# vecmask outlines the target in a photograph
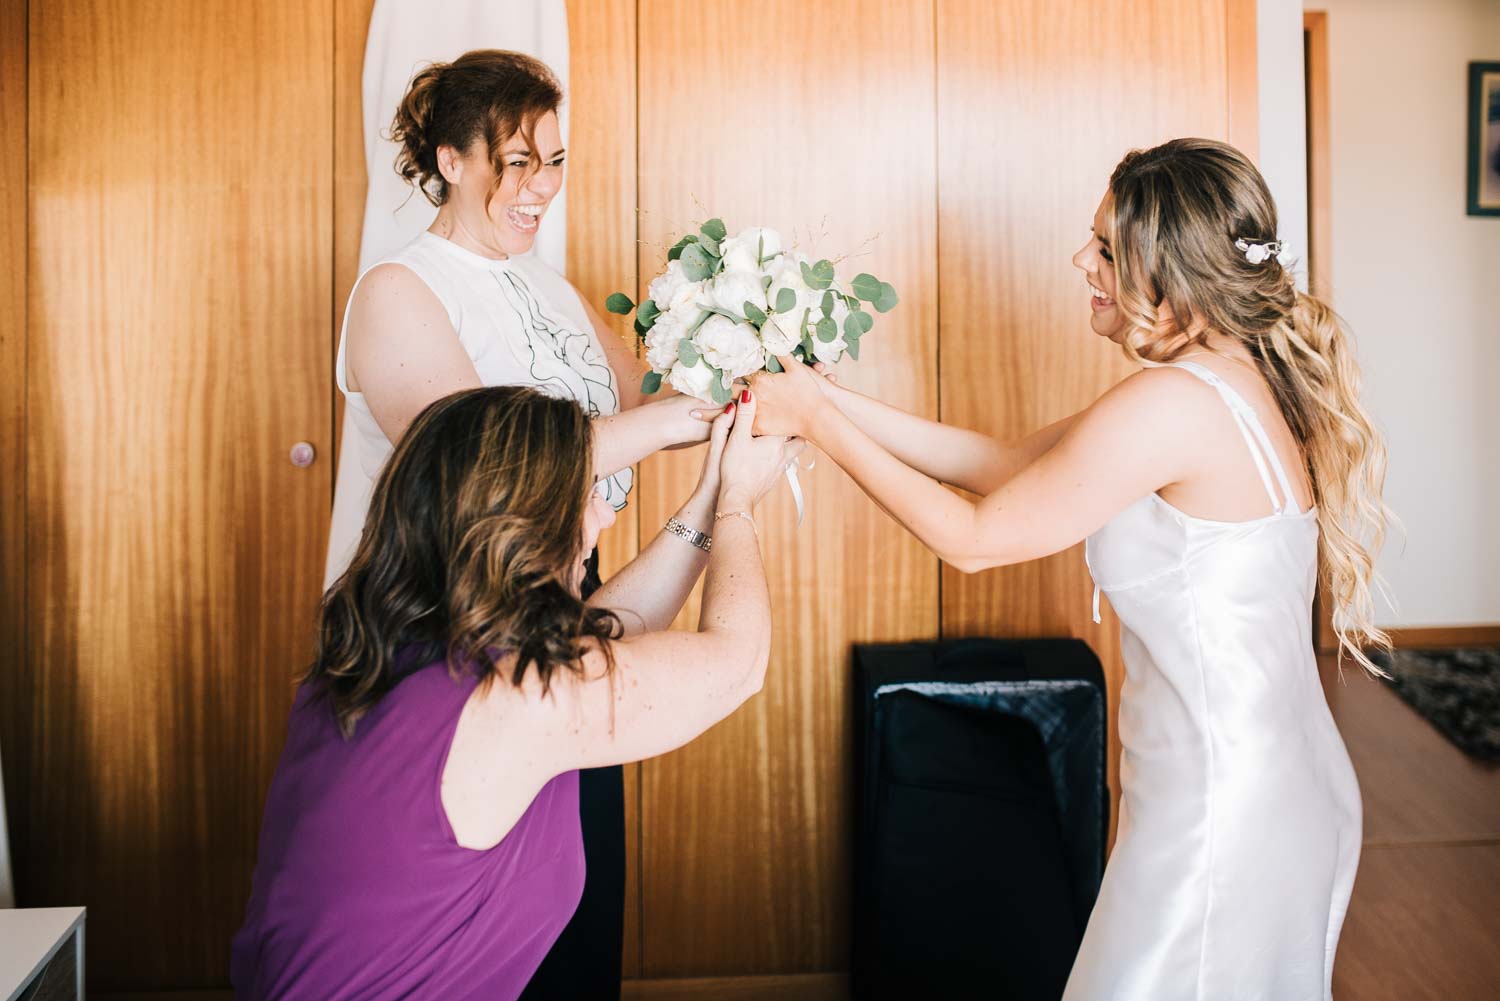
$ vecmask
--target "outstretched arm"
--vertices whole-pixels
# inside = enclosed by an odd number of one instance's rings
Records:
[[[1164,374],[1154,369],[1139,373],[1114,388],[1070,424],[1055,444],[978,502],[959,496],[896,457],[824,397],[813,374],[790,358],[782,375],[756,377],[751,386],[761,401],[758,426],[770,434],[798,434],[811,440],[853,477],[871,498],[948,563],[967,573],[1057,553],[1079,542],[1135,500],[1180,478],[1185,470],[1187,437],[1180,416],[1155,387]]]
[[[867,436],[905,464],[930,477],[980,495],[989,494],[1054,446],[1078,417],[1074,414],[1015,442],[1003,442],[979,432],[932,421],[833,383],[823,384],[826,397]]]
[[[612,609],[620,616],[627,637],[669,628],[708,561],[709,554],[692,543],[662,529],[639,554],[601,586],[590,599],[589,604]],[[713,517],[720,486],[720,462],[733,417],[733,406],[720,412],[714,422],[703,469],[694,492],[673,517],[690,529],[711,537],[714,527]]]

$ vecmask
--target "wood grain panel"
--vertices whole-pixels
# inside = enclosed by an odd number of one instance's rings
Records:
[[[646,763],[642,773],[644,976],[657,977],[836,970],[846,964],[849,938],[851,810],[849,647],[854,642],[932,637],[937,629],[937,565],[934,557],[876,509],[840,471],[825,461],[804,478],[809,504],[800,530],[787,491],[777,491],[757,513],[772,593],[775,642],[765,691],[731,718],[683,750]],[[875,5],[843,0],[813,5],[781,0],[755,5],[751,32],[746,12],[735,5],[662,0],[640,8],[639,35],[646,54],[640,64],[641,274],[658,273],[670,238],[711,214],[721,216],[732,230],[759,223],[793,234],[811,253],[836,255],[868,250],[843,268],[872,271],[897,286],[904,302],[866,338],[863,361],[842,366],[847,383],[929,417],[936,414],[936,254],[933,125],[933,8],[927,3]],[[643,465],[642,518],[646,530],[661,523],[689,492],[702,458],[696,451],[655,457]],[[696,621],[696,600],[681,621]]]
[[[25,453],[27,345],[26,331],[27,165],[27,0],[0,0],[0,259],[6,263],[0,270],[0,651],[0,707],[18,704],[19,663],[24,657],[26,645],[25,590]],[[0,708],[0,767],[10,779],[4,783],[11,826],[18,826],[24,804],[16,776],[29,749],[3,721],[7,714]]]
[[[1118,349],[1090,332],[1087,288],[1069,258],[1088,238],[1092,215],[1123,153],[1180,135],[1224,136],[1226,128],[1225,8],[1192,0],[1161,0],[1145,5],[939,0],[937,70],[940,294],[943,421],[1014,439],[1082,408],[1131,371]],[[1076,636],[1088,641],[1104,662],[1114,708],[1122,677],[1117,620],[1109,613],[1101,627],[1091,623],[1091,583],[1080,546],[1045,560],[970,576],[943,568],[943,636]],[[1110,784],[1118,799],[1118,739],[1111,715]]]
[[[814,974],[639,980],[626,983],[622,995],[623,1001],[847,1001],[851,995],[848,975],[839,973],[814,973]]]
[[[330,372],[336,355],[345,307],[357,279],[367,185],[363,138],[362,95],[363,58],[374,0],[333,0],[332,90],[333,218],[332,240],[333,294],[330,305]],[[337,451],[345,401],[341,392],[331,391],[333,406],[334,448],[330,453],[332,470],[337,471]]]
[[[602,308],[611,292],[637,290],[636,156],[636,1],[628,0],[569,0],[570,78],[568,82],[567,271],[571,283],[610,321],[616,335],[636,343],[629,323]],[[622,971],[625,977],[639,976],[641,951],[640,840],[640,764],[625,766],[626,834],[625,926]],[[608,578],[639,551],[641,496],[639,488],[615,523],[600,539],[601,574]]]
[[[1308,242],[1308,286],[1310,293],[1328,301],[1332,296],[1332,215],[1328,62],[1327,15],[1320,11],[1305,11],[1303,16],[1307,146]],[[1332,623],[1330,598],[1326,584],[1320,579],[1314,602],[1313,619],[1315,648],[1321,653],[1337,653],[1338,639]]]
[[[1258,0],[1225,0],[1226,29],[1225,33],[1227,128],[1224,138],[1258,164],[1259,157]]]
[[[15,699],[0,707],[0,727],[29,752],[20,763],[18,854],[26,904],[87,904],[91,988],[196,987],[226,982],[228,943],[248,896],[261,803],[282,742],[294,675],[308,657],[328,514],[331,464],[293,468],[287,450],[302,438],[328,456],[331,373],[329,361],[331,170],[326,151],[331,134],[331,1],[207,6],[188,0],[34,0],[31,7],[28,510],[28,617],[34,633]]]

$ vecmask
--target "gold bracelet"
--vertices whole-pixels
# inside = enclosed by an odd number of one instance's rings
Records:
[[[737,511],[715,512],[714,519],[715,525],[720,520],[727,517],[740,517],[750,522],[752,528],[758,536],[758,528],[751,513],[743,510],[735,510]]]

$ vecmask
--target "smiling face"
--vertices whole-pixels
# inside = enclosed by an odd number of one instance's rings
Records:
[[[1095,212],[1091,229],[1093,234],[1088,243],[1073,256],[1072,262],[1083,274],[1089,290],[1092,312],[1090,324],[1095,333],[1118,343],[1125,334],[1127,323],[1115,300],[1117,286],[1112,243],[1113,235],[1110,229],[1111,209],[1111,195],[1107,192]]]
[[[447,145],[438,149],[438,165],[450,191],[434,227],[452,230],[441,234],[487,256],[504,257],[525,253],[531,249],[551,202],[563,184],[565,155],[557,115],[550,111],[536,118],[532,132],[540,164],[533,163],[524,134],[518,133],[501,142],[497,157],[493,161],[482,137],[462,153]]]

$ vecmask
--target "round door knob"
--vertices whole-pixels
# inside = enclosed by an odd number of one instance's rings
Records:
[[[316,458],[316,452],[314,447],[310,442],[300,441],[291,448],[289,457],[292,464],[298,468],[306,468],[312,465]]]

